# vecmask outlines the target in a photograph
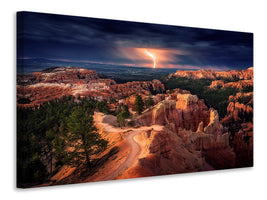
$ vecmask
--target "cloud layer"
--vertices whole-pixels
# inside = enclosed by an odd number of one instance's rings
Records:
[[[246,33],[214,30],[162,25],[130,22],[68,16],[23,12],[18,14],[18,44],[25,47],[18,51],[18,57],[22,58],[27,57],[55,59],[81,60],[88,62],[108,63],[135,66],[152,66],[152,60],[143,52],[146,49],[155,54],[158,67],[190,68],[194,69],[205,68],[230,69],[234,68],[238,69],[247,68],[253,65],[253,35],[250,33]]]

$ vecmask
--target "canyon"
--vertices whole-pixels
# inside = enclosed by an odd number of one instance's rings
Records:
[[[237,157],[233,148],[229,145],[230,133],[227,132],[219,120],[219,116],[216,110],[207,108],[201,100],[195,95],[178,93],[175,100],[172,100],[167,98],[149,109],[135,119],[137,127],[126,127],[122,129],[117,127],[112,119],[107,120],[107,115],[95,112],[95,122],[101,133],[106,136],[112,145],[110,148],[116,146],[120,147],[120,153],[112,158],[94,175],[84,180],[84,182],[99,181],[115,179],[122,179],[142,177],[160,175],[192,172],[231,168],[236,166]],[[58,184],[62,184],[62,180],[56,180]],[[71,174],[68,180],[73,179]]]
[[[226,106],[225,115],[220,116],[218,110],[207,104],[205,100],[187,90],[179,88],[171,89],[166,89],[166,84],[159,80],[145,81],[134,81],[118,84],[114,80],[103,77],[94,71],[77,67],[56,67],[25,75],[17,75],[17,107],[22,108],[37,108],[46,102],[72,95],[77,105],[84,98],[92,98],[97,101],[107,100],[109,108],[113,114],[102,113],[94,110],[93,118],[99,134],[108,142],[107,150],[91,157],[96,163],[93,171],[89,173],[84,171],[83,165],[72,167],[62,164],[43,186],[49,185],[99,181],[171,174],[204,171],[242,167],[253,166],[253,92],[247,92],[243,89],[253,87],[253,67],[246,70],[235,70],[218,72],[212,70],[184,71],[178,70],[175,74],[170,74],[167,78],[180,77],[190,80],[196,80],[207,79],[211,80],[210,85],[204,86],[206,91],[219,91],[225,88],[231,88],[237,91],[227,97],[224,102]],[[123,105],[128,106],[130,115],[126,120],[124,128],[119,126],[115,112],[118,107]],[[145,106],[143,111],[139,115],[135,109],[137,93],[145,103],[149,96],[153,101],[153,105]]]
[[[18,106],[27,107],[32,107],[54,99],[59,99],[65,96],[72,95],[76,97],[91,97],[97,100],[101,100],[113,98],[117,99],[134,94],[139,93],[145,96],[154,93],[161,93],[165,91],[165,87],[159,80],[147,81],[138,81],[128,82],[124,84],[117,84],[113,79],[103,79],[94,71],[76,67],[57,67],[55,68],[50,68],[43,71],[25,75],[18,75],[17,80],[17,96]]]

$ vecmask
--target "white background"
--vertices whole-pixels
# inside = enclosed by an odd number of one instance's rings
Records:
[[[1,93],[1,113],[0,166],[0,199],[7,199],[99,199],[225,199],[266,199],[267,179],[266,173],[267,163],[267,154],[266,107],[267,103],[266,98],[266,61],[267,57],[266,44],[267,33],[266,28],[266,6],[263,1],[249,1],[243,0],[239,1],[227,0],[222,1],[206,0],[190,1],[175,1],[163,0],[159,1],[119,0],[109,0],[105,1],[99,0],[90,1],[72,0],[57,1],[53,0],[40,1],[32,0],[13,1],[1,1],[0,24],[1,32],[0,39]],[[227,170],[214,172],[167,176],[129,180],[113,181],[102,183],[93,183],[25,190],[15,189],[15,79],[15,12],[21,10],[94,17],[157,23],[219,29],[254,32],[254,63],[255,75],[254,128],[255,143],[254,153],[255,157],[254,168]]]

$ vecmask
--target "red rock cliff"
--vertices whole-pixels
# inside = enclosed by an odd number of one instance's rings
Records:
[[[137,123],[141,125],[149,125],[154,124],[165,125],[173,123],[177,131],[179,127],[191,130],[196,131],[200,122],[203,122],[206,126],[209,121],[209,112],[203,101],[198,99],[196,95],[186,94],[177,94],[177,100],[165,100],[160,102],[156,105],[147,111],[141,116],[137,119]]]
[[[179,70],[175,73],[174,74],[170,74],[169,77],[175,76],[178,77],[182,77],[194,79],[206,79],[217,80],[221,79],[236,80],[249,80],[253,79],[253,67],[252,67],[245,70],[238,70],[220,71],[216,71],[208,69],[207,70],[189,71],[185,71]]]

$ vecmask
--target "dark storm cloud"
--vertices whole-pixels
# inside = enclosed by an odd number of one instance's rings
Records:
[[[246,68],[253,65],[253,37],[251,33],[245,33],[194,28],[129,22],[88,18],[54,15],[41,14],[28,12],[24,12],[19,14],[22,18],[23,26],[23,30],[18,30],[18,41],[24,41],[24,51],[18,52],[18,57],[37,57],[57,59],[83,60],[103,62],[124,63],[134,63],[121,53],[121,48],[143,48],[175,50],[179,50],[186,53],[183,55],[173,55],[178,59],[169,61],[172,64],[182,65],[209,66],[235,68]]]

